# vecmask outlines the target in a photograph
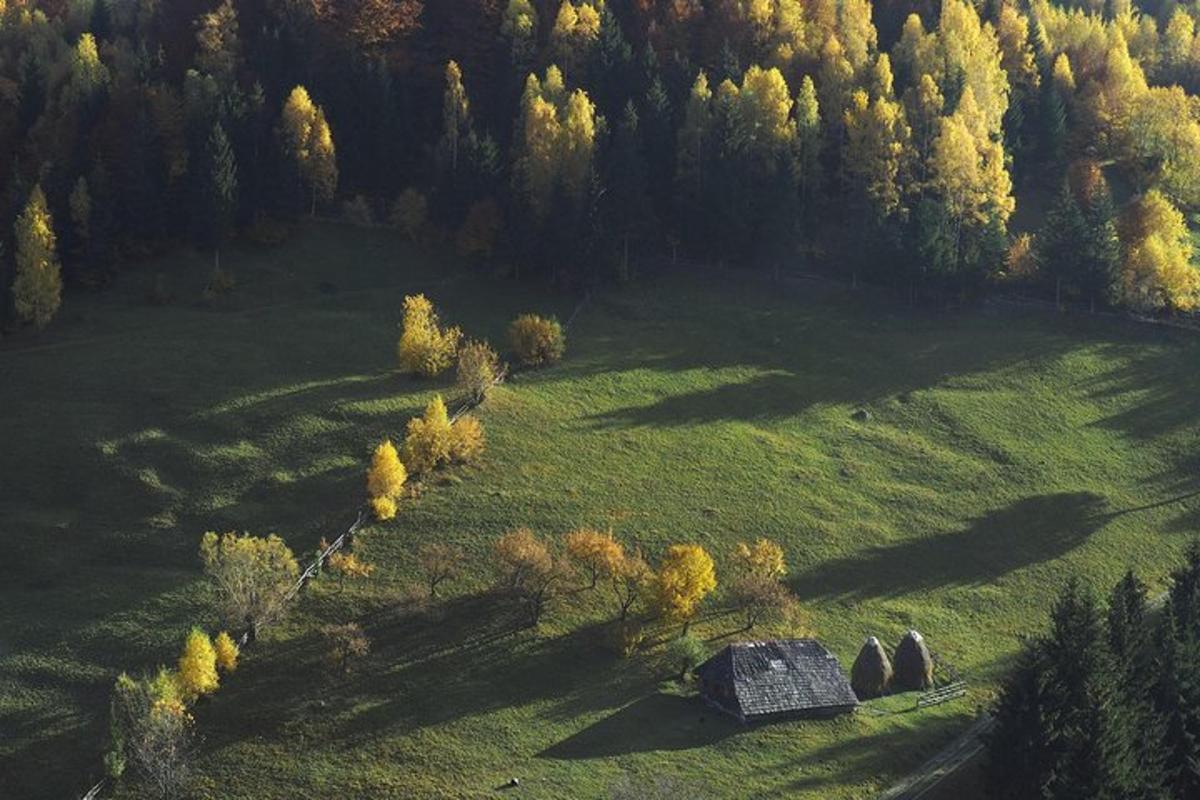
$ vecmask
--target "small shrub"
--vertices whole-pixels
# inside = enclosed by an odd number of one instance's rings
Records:
[[[442,328],[433,304],[422,294],[405,297],[401,339],[398,344],[398,355],[402,368],[409,372],[429,377],[439,374],[454,363],[462,333],[457,327]]]
[[[281,244],[289,238],[290,231],[288,224],[260,213],[257,214],[246,232],[247,239],[256,244],[272,246]]]
[[[645,641],[645,631],[642,623],[632,620],[621,620],[608,625],[608,646],[622,658],[626,659],[630,658],[635,654]]]
[[[1021,282],[1030,281],[1036,278],[1040,268],[1034,236],[1028,233],[1023,233],[1013,238],[1006,253],[1004,269],[1000,279]]]
[[[236,287],[236,279],[231,270],[220,267],[215,267],[204,293],[204,296],[209,299],[230,294]]]
[[[239,648],[227,631],[223,631],[213,640],[217,666],[220,671],[228,674],[236,671],[239,654]]]
[[[428,199],[416,189],[410,187],[406,189],[398,196],[391,209],[389,217],[391,224],[397,227],[413,242],[419,241],[426,231],[428,224]]]
[[[328,569],[339,577],[339,591],[343,590],[346,578],[357,579],[364,579],[370,577],[374,571],[374,565],[361,559],[356,553],[343,551],[330,554],[328,561]]]
[[[542,365],[556,362],[561,359],[565,351],[565,337],[560,323],[554,318],[546,318],[531,314],[521,315],[510,324],[509,333],[511,347],[521,361],[527,365]]]
[[[707,657],[707,651],[702,641],[691,634],[685,634],[668,643],[664,656],[670,669],[678,670],[677,678],[681,683],[685,680],[690,672],[702,663]]]
[[[349,200],[343,202],[342,209],[342,214],[345,221],[351,224],[362,227],[370,227],[374,221],[374,215],[370,203],[364,196],[360,194]]]
[[[458,390],[474,401],[482,402],[501,373],[501,366],[497,354],[486,342],[472,340],[459,347],[456,382]]]
[[[418,563],[425,576],[429,598],[436,599],[439,588],[444,582],[455,579],[460,573],[465,555],[461,547],[436,542],[422,545],[418,552]]]
[[[395,447],[390,440],[385,440],[376,447],[367,476],[367,493],[372,510],[379,521],[394,518],[397,508],[397,503],[408,476],[404,465],[401,461]]]
[[[503,214],[497,203],[489,198],[472,205],[456,235],[456,248],[458,253],[465,257],[473,257],[490,258],[493,254],[497,238],[503,226]]]
[[[427,406],[423,416],[410,419],[407,426],[404,450],[403,461],[418,473],[429,472],[450,461],[453,447],[453,433],[444,402],[439,394]]]
[[[485,450],[486,442],[484,431],[481,422],[474,416],[468,414],[462,416],[452,424],[450,442],[450,460],[457,463],[471,463],[477,460]]]
[[[326,641],[326,658],[330,665],[344,674],[350,674],[353,662],[369,654],[370,640],[357,623],[348,623],[343,625],[325,625],[320,630]]]
[[[198,628],[193,628],[186,639],[183,651],[178,661],[178,679],[181,692],[185,699],[192,700],[215,691],[218,687],[217,658],[212,642],[207,634]]]

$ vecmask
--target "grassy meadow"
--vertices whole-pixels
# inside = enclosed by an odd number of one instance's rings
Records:
[[[569,328],[567,360],[553,368],[516,374],[480,408],[490,447],[481,464],[432,478],[393,522],[373,526],[357,541],[377,575],[341,589],[326,577],[304,595],[293,616],[250,651],[215,696],[198,704],[197,795],[210,798],[486,797],[515,775],[522,798],[605,797],[617,782],[670,775],[699,797],[866,798],[916,766],[967,725],[1027,633],[1041,626],[1060,582],[1079,573],[1105,589],[1130,565],[1157,589],[1200,524],[1200,337],[1099,318],[915,310],[867,293],[802,281],[782,288],[730,276],[676,274],[596,294]],[[240,283],[231,298],[202,301],[208,260],[182,253],[125,274],[112,292],[69,297],[62,316],[44,335],[0,342],[0,798],[63,797],[82,790],[100,768],[109,688],[116,673],[173,662],[190,625],[215,627],[195,549],[204,530],[277,532],[304,555],[352,521],[372,445],[402,428],[451,378],[423,382],[397,373],[394,352],[403,295],[423,290],[465,332],[501,343],[507,321],[523,310],[568,316],[579,298],[481,276],[445,257],[413,250],[388,232],[316,225],[281,247],[225,253]],[[478,594],[490,581],[490,542],[517,524],[554,536],[582,524],[608,528],[654,555],[673,541],[702,542],[723,562],[738,540],[767,536],[786,546],[792,586],[817,634],[848,667],[866,635],[893,645],[910,626],[971,680],[969,697],[916,713],[895,697],[838,720],[745,728],[715,715],[668,680],[655,651],[623,662],[600,646],[604,610],[587,591],[569,597],[537,631],[514,631],[510,613]],[[399,602],[416,575],[415,548],[424,541],[453,541],[469,553],[468,575],[429,613],[408,613]],[[372,639],[372,653],[346,678],[324,665],[317,627],[359,619]],[[739,621],[713,608],[694,629],[716,648],[738,634]],[[175,303],[152,308],[143,296],[156,270],[167,272]]]

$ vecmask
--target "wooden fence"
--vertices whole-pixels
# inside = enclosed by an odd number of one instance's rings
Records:
[[[308,582],[319,575],[321,570],[331,556],[351,544],[354,536],[370,519],[367,507],[363,506],[358,509],[356,518],[350,526],[316,555],[314,559],[303,570],[285,596],[285,603],[289,603],[296,598]],[[454,410],[450,415],[451,424],[482,403],[483,397],[468,397],[461,398],[454,406]],[[108,777],[103,777],[81,796],[81,800],[97,800],[108,783]],[[568,329],[591,299],[591,292],[586,292],[563,325],[564,332]],[[239,648],[244,648],[254,640],[253,629],[249,628],[238,637]],[[506,364],[498,373],[488,387],[490,389],[503,382],[509,374],[509,369]]]

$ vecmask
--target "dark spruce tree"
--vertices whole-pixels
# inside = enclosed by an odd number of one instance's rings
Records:
[[[1163,800],[1168,797],[1163,778],[1163,728],[1154,706],[1155,642],[1148,615],[1147,589],[1130,570],[1111,592],[1108,613],[1108,645],[1111,656],[1113,701],[1112,714],[1117,751],[1124,754],[1128,760],[1125,766],[1130,776],[1126,789],[1129,800]]]
[[[1024,644],[1015,669],[1003,683],[994,711],[995,727],[987,739],[986,776],[991,795],[998,800],[1024,800],[1041,796],[1041,789],[1049,768],[1050,738],[1046,725],[1042,682],[1045,660],[1041,640],[1031,640]]]
[[[1088,223],[1072,191],[1068,181],[1064,178],[1054,205],[1047,215],[1044,225],[1038,236],[1038,243],[1040,260],[1054,279],[1055,304],[1061,304],[1064,288],[1079,286],[1086,278],[1088,271],[1087,246],[1089,235]]]
[[[237,209],[238,191],[237,169],[234,151],[221,123],[217,122],[213,127],[206,144],[201,177],[202,187],[194,217],[197,244],[214,252],[214,268],[220,269],[220,250],[231,234]]]
[[[591,51],[588,72],[591,77],[592,94],[597,106],[607,118],[614,119],[620,115],[624,101],[635,78],[633,51],[611,6],[606,4],[601,11],[601,20],[598,44]]]
[[[615,258],[617,277],[624,282],[632,277],[631,252],[641,238],[653,228],[653,213],[647,192],[646,163],[642,150],[638,114],[632,101],[628,101],[617,125],[608,159],[602,205],[606,222],[606,228],[617,240]]]
[[[1167,607],[1160,627],[1155,698],[1165,741],[1164,776],[1173,797],[1184,798],[1200,797],[1200,543],[1194,542],[1188,549],[1184,566],[1172,574],[1172,582]]]

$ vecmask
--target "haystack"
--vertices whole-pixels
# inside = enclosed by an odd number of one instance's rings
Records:
[[[900,691],[929,689],[933,684],[933,661],[928,648],[921,634],[914,630],[909,630],[901,640],[895,652],[895,665],[894,684]]]
[[[860,700],[878,697],[887,691],[893,679],[893,667],[879,640],[873,636],[866,640],[853,664],[851,672],[851,686]]]

